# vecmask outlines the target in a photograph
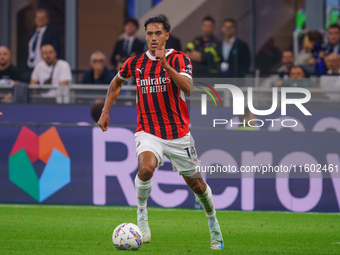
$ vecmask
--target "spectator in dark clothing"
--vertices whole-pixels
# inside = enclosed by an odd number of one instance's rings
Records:
[[[179,39],[177,37],[173,36],[170,33],[169,38],[166,42],[166,48],[169,49],[174,49],[179,51],[183,50],[181,48],[181,43]]]
[[[312,57],[309,61],[308,64],[312,67],[314,67],[314,70],[309,70],[309,73],[312,73],[318,75],[322,75],[326,73],[327,71],[327,67],[325,61],[325,57],[334,52],[337,54],[340,54],[340,29],[339,25],[331,25],[328,29],[328,41],[329,42],[324,45],[322,45],[323,38],[321,34],[319,36],[319,42],[317,42],[311,38],[311,42],[313,43],[313,47],[311,51]],[[319,32],[315,32],[316,35]],[[311,37],[308,35],[307,33],[308,37]]]
[[[310,66],[314,66],[316,62],[314,58],[313,59],[313,54],[317,48],[323,45],[323,36],[319,31],[315,30],[309,30],[305,35],[303,39],[303,47],[297,57],[297,64],[305,66],[309,65]]]
[[[27,65],[28,69],[25,75],[25,81],[29,82],[32,71],[36,64],[42,61],[41,53],[41,49],[43,45],[51,44],[57,52],[57,56],[60,56],[60,38],[58,33],[54,30],[48,26],[49,22],[49,12],[45,9],[38,9],[36,13],[35,22],[36,30],[31,33],[29,38],[28,47],[28,52]]]
[[[140,40],[135,37],[135,35],[139,27],[139,24],[137,20],[133,18],[128,18],[130,19],[127,19],[124,25],[124,34],[123,38],[116,42],[111,59],[111,63],[115,70],[117,69],[117,62],[122,58],[130,57],[131,56],[138,55],[144,52],[144,45]]]
[[[329,26],[328,31],[327,38],[328,36],[328,42],[324,45],[314,44],[313,50],[312,53],[313,57],[309,60],[310,65],[314,66],[314,71],[313,73],[317,75],[322,75],[326,73],[327,71],[327,67],[325,61],[325,57],[332,53],[340,54],[340,26],[336,24]]]
[[[22,77],[19,71],[16,67],[11,64],[11,57],[10,50],[5,46],[0,46],[0,82],[1,84],[10,85],[15,85],[13,89],[22,81]],[[13,92],[9,92],[8,94],[3,97],[0,101],[3,102],[8,102],[12,101],[13,96]],[[23,86],[26,87],[25,83]]]
[[[90,59],[90,65],[92,69],[85,72],[81,83],[84,84],[109,84],[115,75],[106,67],[106,57],[101,51],[97,51],[93,53],[92,52]]]
[[[340,58],[338,54],[334,52],[325,57],[326,67],[327,65],[327,70],[326,74],[329,75],[334,75],[339,76],[340,74]]]
[[[276,70],[280,63],[281,59],[281,52],[279,48],[276,45],[272,36],[271,38],[266,41],[257,51],[255,58],[255,65],[256,69],[260,70],[261,75],[268,75],[273,73],[271,72],[276,71]]]
[[[219,44],[219,52],[222,60],[220,68],[220,72],[221,76],[226,77],[232,77],[239,78],[245,76],[249,70],[250,64],[250,51],[248,45],[244,42],[236,37],[236,20],[229,18],[223,21],[221,30],[223,34],[223,38]]]
[[[169,37],[167,41],[166,42],[165,48],[168,49],[174,49],[180,51],[182,51],[181,47],[181,43],[179,39],[179,38],[176,37],[171,34],[169,34]],[[159,15],[162,16],[167,22],[168,23],[169,23],[168,18],[164,15]]]
[[[323,75],[320,78],[320,87],[325,90],[330,92],[326,92],[326,94],[330,100],[331,100],[337,103],[340,101],[340,59],[338,54],[334,52],[332,52],[332,53],[325,57],[325,60],[327,68],[327,72]]]
[[[192,41],[187,44],[186,52],[190,58],[192,62],[193,68],[193,75],[196,77],[213,77],[218,75],[220,62],[220,58],[217,51],[218,45],[218,41],[214,34],[215,27],[215,23],[214,19],[209,16],[203,18],[201,26],[202,36],[197,37]]]
[[[275,87],[299,87],[308,88],[311,86],[310,82],[309,76],[309,75],[305,69],[301,66],[294,66],[290,68],[289,73],[289,78],[287,79],[282,79],[277,81],[272,85]]]
[[[310,62],[314,67],[314,74],[318,75],[322,75],[326,73],[327,71],[327,67],[325,61],[325,57],[331,54],[332,53],[340,54],[340,26],[336,24],[332,25],[330,25],[328,29],[328,43],[327,43],[323,46],[315,44],[314,47],[313,53],[313,57]]]
[[[0,79],[7,79],[12,80],[18,82],[18,81],[22,81],[22,77],[19,71],[16,67],[11,64],[11,57],[10,50],[5,46],[0,46]]]
[[[325,56],[326,56],[333,52],[340,54],[340,26],[336,24],[329,26],[328,31],[328,42],[325,46],[325,50],[324,52]]]
[[[294,53],[290,50],[285,50],[282,52],[281,59],[281,64],[282,64],[277,70],[277,71],[279,74],[280,78],[285,78],[289,77],[289,72],[292,66],[293,68],[294,64],[294,60],[295,62]]]

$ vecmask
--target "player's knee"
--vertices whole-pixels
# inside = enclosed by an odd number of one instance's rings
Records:
[[[139,167],[139,175],[138,175],[141,180],[143,181],[147,181],[151,179],[153,175],[154,170],[151,166],[145,165],[143,165]]]

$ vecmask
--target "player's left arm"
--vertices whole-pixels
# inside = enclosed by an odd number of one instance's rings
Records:
[[[160,60],[162,67],[167,71],[178,88],[183,91],[186,95],[190,95],[194,90],[194,85],[192,79],[189,78],[179,73],[167,62],[165,54],[166,51],[164,46],[163,45],[162,50],[156,50],[155,55],[156,58]]]

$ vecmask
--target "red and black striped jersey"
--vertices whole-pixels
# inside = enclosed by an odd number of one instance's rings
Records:
[[[136,132],[143,131],[164,139],[174,139],[184,137],[189,131],[189,115],[187,105],[186,105],[184,92],[179,89],[166,71],[162,67],[159,61],[148,51],[137,56],[130,57],[123,65],[118,73],[118,77],[123,80],[127,80],[133,76],[136,81],[136,92],[137,120],[138,126]],[[180,74],[192,79],[192,68],[190,59],[185,53],[171,49],[166,52],[166,58],[169,64]]]

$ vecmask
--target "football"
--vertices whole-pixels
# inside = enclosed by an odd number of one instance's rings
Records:
[[[119,225],[118,225],[113,232],[112,239],[113,243],[117,249],[122,250],[138,250],[142,244],[143,242],[142,238],[142,234],[139,228],[139,227],[134,224],[130,223],[123,223]]]

